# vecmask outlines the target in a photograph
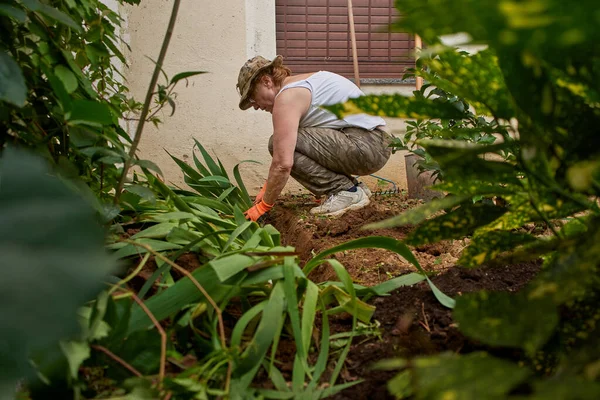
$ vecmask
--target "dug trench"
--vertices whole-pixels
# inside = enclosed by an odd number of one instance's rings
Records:
[[[398,357],[408,358],[445,352],[467,353],[485,348],[481,344],[462,335],[452,317],[452,311],[439,303],[425,280],[415,285],[398,289],[387,296],[372,298],[368,302],[376,307],[368,334],[354,338],[341,378],[346,381],[361,380],[364,381],[336,395],[335,399],[392,399],[386,388],[386,384],[396,372],[373,370],[373,364],[382,359]],[[269,213],[268,221],[280,231],[283,244],[295,247],[302,264],[322,251],[350,240],[368,236],[386,236],[401,240],[412,230],[411,226],[370,231],[362,229],[364,225],[396,215],[420,203],[400,195],[374,197],[370,205],[362,209],[348,212],[338,218],[313,217],[308,211],[314,206],[310,198],[301,196],[288,196]],[[414,254],[425,271],[432,274],[431,279],[437,287],[449,296],[456,297],[464,293],[482,290],[495,291],[517,291],[536,275],[540,267],[538,263],[521,264],[489,269],[468,269],[457,266],[456,262],[469,240],[463,239],[412,248]],[[412,265],[397,254],[386,250],[370,248],[336,253],[331,256],[341,262],[358,285],[371,286],[416,270]],[[282,372],[291,377],[294,348],[293,343],[280,342],[279,355],[283,361]],[[340,314],[330,319],[332,334],[349,331],[352,327],[349,315]],[[337,279],[333,269],[327,264],[323,264],[309,274],[311,280],[318,282]],[[497,349],[492,351],[505,352],[509,350]]]

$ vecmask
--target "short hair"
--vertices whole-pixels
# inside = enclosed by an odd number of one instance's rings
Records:
[[[292,72],[290,68],[284,65],[278,66],[272,66],[259,73],[255,78],[252,83],[252,90],[254,90],[254,85],[261,80],[263,76],[270,76],[273,80],[276,85],[281,85],[285,78],[291,76]]]

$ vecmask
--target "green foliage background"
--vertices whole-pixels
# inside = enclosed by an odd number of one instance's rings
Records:
[[[592,1],[569,3],[557,0],[505,1],[438,1],[396,0],[396,4],[404,17],[395,26],[419,34],[431,45],[416,72],[442,90],[460,96],[479,113],[509,126],[508,135],[501,135],[502,141],[493,145],[459,142],[437,138],[418,141],[443,172],[444,182],[435,187],[452,195],[372,227],[394,226],[411,221],[411,217],[453,207],[448,213],[423,222],[409,238],[415,244],[460,237],[472,232],[472,241],[458,262],[465,267],[502,265],[541,258],[545,261],[540,275],[518,294],[483,292],[458,297],[454,317],[463,333],[493,348],[509,347],[522,349],[524,355],[519,366],[488,356],[442,356],[395,363],[405,370],[388,384],[396,397],[481,399],[515,397],[544,398],[557,389],[557,381],[565,384],[559,398],[597,398],[599,391],[600,352],[597,346],[599,311],[594,305],[600,290],[598,236],[600,225],[597,197],[600,193],[600,142],[596,139],[600,122],[600,54],[598,42],[598,5]],[[446,104],[433,111],[436,102],[424,96],[384,103],[375,96],[369,96],[332,108],[341,115],[359,110],[393,116],[452,119]],[[487,49],[468,57],[440,44],[439,35],[466,32],[475,44],[487,44]],[[501,196],[507,203],[506,208],[493,206],[486,210],[471,201],[472,196]],[[552,236],[533,237],[520,229],[530,222],[546,224]],[[486,379],[504,371],[512,376],[500,376],[483,384]],[[431,379],[435,376],[448,376],[445,380]],[[515,157],[505,157],[507,151]]]

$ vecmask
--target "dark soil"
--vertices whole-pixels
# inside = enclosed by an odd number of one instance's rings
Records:
[[[361,383],[336,395],[334,399],[393,399],[387,392],[386,383],[397,373],[372,370],[373,363],[387,358],[431,355],[446,351],[466,353],[485,348],[480,344],[467,338],[460,333],[452,318],[452,312],[438,302],[425,281],[412,286],[399,289],[387,296],[369,299],[369,303],[377,307],[372,320],[379,324],[379,335],[362,336],[354,339],[346,364],[341,373],[341,381],[364,379]],[[317,204],[309,196],[288,196],[278,201],[277,206],[267,215],[264,222],[272,224],[281,232],[283,244],[295,247],[302,264],[320,252],[347,241],[368,236],[387,236],[402,240],[412,230],[411,226],[371,231],[360,229],[366,224],[387,219],[421,203],[401,195],[373,197],[370,205],[360,210],[352,211],[336,218],[317,217],[310,215],[309,210]],[[491,269],[466,269],[455,265],[462,251],[469,243],[469,238],[410,248],[425,270],[434,274],[431,279],[443,292],[455,298],[465,293],[481,290],[496,291],[517,291],[533,278],[539,270],[539,263],[513,265]],[[383,249],[359,249],[331,255],[343,264],[356,283],[371,286],[410,272],[415,272],[415,268],[398,254]],[[281,373],[291,381],[295,348],[295,343],[283,338],[279,344],[277,357]],[[129,284],[137,292],[156,270],[156,263],[151,257],[146,266]],[[330,319],[331,333],[351,331],[351,318],[345,313]],[[325,263],[308,276],[315,282],[337,280],[335,273]],[[191,272],[201,265],[195,254],[184,254],[176,263]],[[223,315],[229,330],[241,314],[233,303]],[[270,380],[261,368],[254,384],[270,387]],[[511,356],[507,349],[495,349],[491,352],[501,352],[503,356]],[[316,335],[321,328],[318,320],[315,327]],[[126,232],[133,235],[137,231]],[[154,287],[148,295],[156,291]]]
[[[375,336],[356,338],[347,359],[347,365],[341,375],[345,381],[361,379],[365,381],[335,396],[336,399],[392,399],[386,388],[386,383],[397,373],[371,370],[373,363],[386,358],[430,355],[446,351],[465,353],[485,348],[478,343],[463,336],[453,322],[451,310],[439,303],[425,281],[412,286],[399,289],[388,296],[371,299],[369,302],[377,307],[372,320],[380,322],[380,337]],[[310,215],[309,210],[314,204],[308,197],[288,197],[271,211],[268,221],[281,232],[283,244],[294,246],[300,254],[300,259],[304,262],[321,251],[350,240],[371,235],[386,236],[403,239],[412,228],[405,227],[372,231],[360,230],[365,224],[386,219],[418,204],[418,202],[402,196],[372,198],[372,203],[364,209],[349,212],[338,218],[319,218]],[[464,239],[411,248],[425,270],[438,273],[431,280],[444,292],[453,297],[466,293],[485,289],[489,291],[517,291],[533,278],[539,270],[539,263],[522,264],[490,269],[466,269],[454,265],[469,240]],[[409,272],[415,272],[414,267],[398,255],[389,251],[376,249],[361,249],[335,254],[357,283],[370,286]],[[324,265],[311,273],[310,278],[317,282],[337,279],[331,269]],[[342,316],[331,321],[332,333],[351,330],[351,319]]]

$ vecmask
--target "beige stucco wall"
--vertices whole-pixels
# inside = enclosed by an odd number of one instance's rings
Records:
[[[242,112],[237,106],[239,97],[235,89],[239,68],[249,58],[257,54],[272,58],[275,54],[275,0],[240,0],[228,2],[209,0],[205,1],[183,0],[180,7],[178,19],[163,69],[171,76],[182,71],[201,70],[209,72],[189,79],[187,88],[183,82],[177,88],[176,113],[169,117],[170,109],[159,115],[163,122],[158,128],[146,123],[140,147],[139,157],[152,160],[159,165],[168,181],[181,186],[184,181],[179,168],[170,158],[165,150],[177,157],[190,162],[195,138],[214,155],[218,156],[229,171],[240,161],[249,159],[259,161],[261,165],[249,163],[240,168],[249,191],[257,191],[267,176],[270,160],[266,144],[271,133],[270,114],[254,110]],[[122,8],[122,13],[126,20],[124,37],[131,47],[131,52],[126,51],[129,67],[125,72],[127,83],[134,96],[141,101],[144,97],[154,66],[148,58],[157,59],[172,7],[172,2],[161,0],[143,0],[139,6]],[[386,167],[376,174],[397,183],[402,188],[406,188],[403,154],[394,155]],[[371,86],[362,88],[366,93],[399,92],[409,93],[414,89],[408,86],[392,87]],[[404,130],[403,121],[387,120],[390,131],[397,134]],[[291,180],[286,189],[297,193],[301,187]],[[128,122],[129,133],[135,132],[134,123]],[[375,186],[376,179],[367,179],[369,186]]]

